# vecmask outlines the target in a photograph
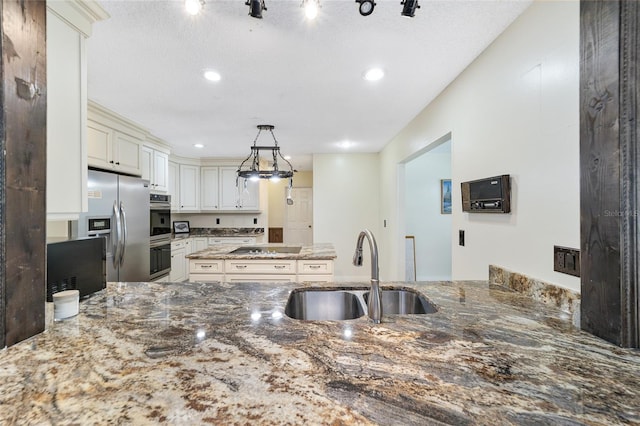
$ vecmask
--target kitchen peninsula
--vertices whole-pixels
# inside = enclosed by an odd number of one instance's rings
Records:
[[[0,424],[378,424],[500,424],[638,424],[640,420],[640,352],[619,348],[574,328],[560,310],[531,301],[523,295],[483,282],[439,282],[435,283],[382,283],[416,288],[438,306],[438,312],[425,315],[387,316],[376,326],[365,316],[350,321],[297,321],[283,314],[289,293],[301,284],[237,283],[108,283],[108,288],[81,302],[79,316],[49,325],[46,332],[4,350],[0,355]]]
[[[321,243],[308,246],[276,244],[260,244],[248,246],[230,245],[231,244],[213,246],[186,256],[190,260],[189,271],[189,281],[198,282],[214,281],[239,282],[333,282],[333,260],[337,257],[333,244]]]

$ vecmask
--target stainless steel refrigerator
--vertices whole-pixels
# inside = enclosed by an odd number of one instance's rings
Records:
[[[150,273],[150,209],[149,182],[139,178],[99,171],[88,170],[88,212],[80,215],[79,220],[72,225],[72,236],[77,237],[106,237],[106,265],[107,281],[149,281]]]

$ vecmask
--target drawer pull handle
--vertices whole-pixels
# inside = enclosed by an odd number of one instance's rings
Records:
[[[236,265],[234,266],[238,269],[244,269],[248,266],[246,265]]]
[[[283,269],[287,267],[284,265],[274,265],[274,268],[277,269]]]
[[[212,265],[201,265],[201,268],[212,268]]]
[[[309,265],[309,268],[312,269],[319,269],[322,267],[319,265]]]

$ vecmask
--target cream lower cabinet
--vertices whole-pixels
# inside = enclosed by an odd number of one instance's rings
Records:
[[[189,274],[189,282],[199,282],[224,281],[224,260],[192,259],[191,259],[190,261]]]
[[[213,246],[223,244],[256,244],[256,237],[208,237],[208,245]]]
[[[297,269],[298,276],[297,281],[300,282],[333,282],[333,260],[298,260]]]
[[[296,260],[283,259],[257,260],[230,259],[232,260],[225,260],[225,281],[230,282],[296,282]]]
[[[255,282],[333,282],[333,260],[306,260],[284,259],[256,259],[252,260],[238,259],[217,260],[197,259],[191,259],[189,271],[189,281]]]
[[[171,244],[171,269],[168,281],[173,282],[179,282],[183,281],[187,279],[187,271],[185,267],[186,263],[185,261],[185,257],[187,253],[187,247],[184,241],[173,241]]]
[[[196,237],[192,238],[193,243],[192,248],[192,252],[196,252],[207,249],[208,247],[208,238],[206,237]]]

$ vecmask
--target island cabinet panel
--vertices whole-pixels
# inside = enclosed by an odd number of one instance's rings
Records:
[[[298,267],[297,265],[298,274],[333,274],[333,260],[298,260]]]
[[[224,260],[206,260],[192,259],[190,263],[190,268],[189,270],[191,274],[195,273],[216,274],[224,274]]]
[[[230,283],[253,282],[264,282],[268,283],[279,282],[297,282],[296,275],[278,274],[267,275],[255,274],[227,274],[225,277],[225,281]]]
[[[260,260],[229,259],[225,261],[225,274],[281,274],[296,274],[296,260],[281,259]]]

